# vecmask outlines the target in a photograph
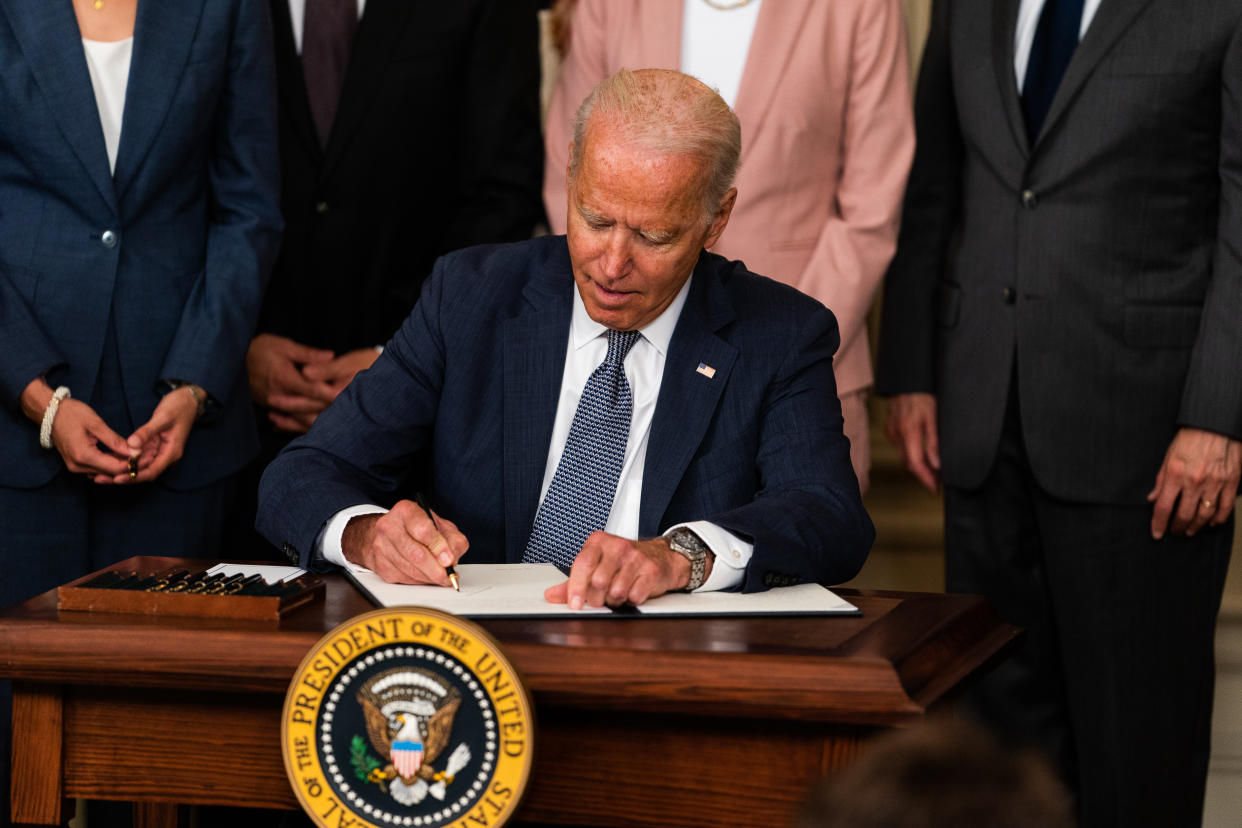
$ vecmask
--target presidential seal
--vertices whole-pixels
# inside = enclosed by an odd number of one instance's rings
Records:
[[[515,672],[493,639],[473,622],[434,610],[413,607],[373,611],[356,617],[324,636],[303,660],[287,692],[282,718],[282,748],[287,775],[302,807],[318,826],[456,828],[503,825],[517,809],[531,770],[533,729],[531,701]]]

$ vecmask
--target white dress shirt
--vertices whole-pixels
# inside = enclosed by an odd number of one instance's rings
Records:
[[[723,10],[715,8],[700,0],[684,0],[681,38],[680,71],[697,78],[716,90],[732,109],[735,104],[762,0],[757,0],[741,7]]]
[[[1014,69],[1019,94],[1022,94],[1030,54],[1039,18],[1045,4],[1045,0],[1021,0],[1015,32],[1015,50]],[[1100,5],[1101,0],[1084,0],[1082,20],[1079,31],[1079,41],[1084,36]]]
[[[604,531],[626,538],[637,539],[644,467],[653,417],[660,388],[668,346],[692,282],[689,278],[668,308],[640,331],[641,335],[628,354],[623,366],[634,397],[631,424],[616,493]],[[607,328],[589,318],[578,291],[574,289],[570,332],[561,386],[540,496],[542,503],[561,457],[583,388],[592,372],[604,361],[607,351]],[[693,530],[712,550],[716,558],[709,577],[699,589],[707,591],[732,588],[740,584],[754,546],[726,530],[705,520],[679,524]],[[340,511],[330,519],[320,537],[320,555],[329,562],[359,570],[364,569],[346,560],[340,543],[347,521],[357,515],[386,512],[376,505],[361,505]]]
[[[288,0],[292,30],[296,51],[300,56],[302,47],[306,0]],[[366,0],[356,0],[357,4],[358,19],[362,18]]]

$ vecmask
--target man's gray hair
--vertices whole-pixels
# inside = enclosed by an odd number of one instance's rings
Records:
[[[597,125],[607,124],[613,129],[610,136],[661,154],[694,156],[705,164],[703,202],[707,220],[714,218],[737,173],[741,148],[741,127],[736,115],[716,92],[698,80],[673,70],[647,69],[632,71],[622,69],[597,85],[578,108],[573,125],[573,145],[570,158],[569,181],[573,182],[579,170],[589,125],[594,121]]]

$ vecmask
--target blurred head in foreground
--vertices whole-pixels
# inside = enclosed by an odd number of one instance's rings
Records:
[[[1036,754],[1005,749],[987,732],[963,721],[943,719],[906,731],[895,732],[879,737],[856,762],[815,787],[795,824],[796,828],[998,828],[1073,828],[1072,798],[1044,760]]]

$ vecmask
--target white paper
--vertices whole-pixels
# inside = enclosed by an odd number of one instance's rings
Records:
[[[611,615],[611,609],[588,607],[575,611],[566,605],[549,603],[543,596],[545,589],[565,581],[565,576],[552,564],[462,564],[456,567],[461,588],[460,594],[450,587],[390,584],[368,570],[354,570],[351,575],[382,607],[423,606],[469,617]],[[805,614],[857,613],[857,608],[818,584],[803,584],[756,593],[719,592],[671,593],[650,600],[637,608],[639,615],[662,615]]]
[[[414,605],[431,608],[469,617],[612,614],[610,609],[585,607],[581,610],[570,609],[567,605],[548,603],[542,594],[549,587],[564,581],[566,577],[553,564],[477,564],[456,566],[461,593],[449,587],[430,585],[407,585],[387,583],[372,572],[354,570],[351,576],[383,607]]]
[[[223,563],[219,563],[207,570],[206,575],[224,574],[227,578],[238,574],[248,577],[259,574],[267,584],[288,581],[307,574],[306,570],[296,567],[276,565],[258,565]]]
[[[668,593],[649,600],[638,608],[643,615],[694,614],[698,615],[769,614],[802,614],[855,613],[858,609],[826,588],[814,583],[777,588],[755,593],[719,592]]]

